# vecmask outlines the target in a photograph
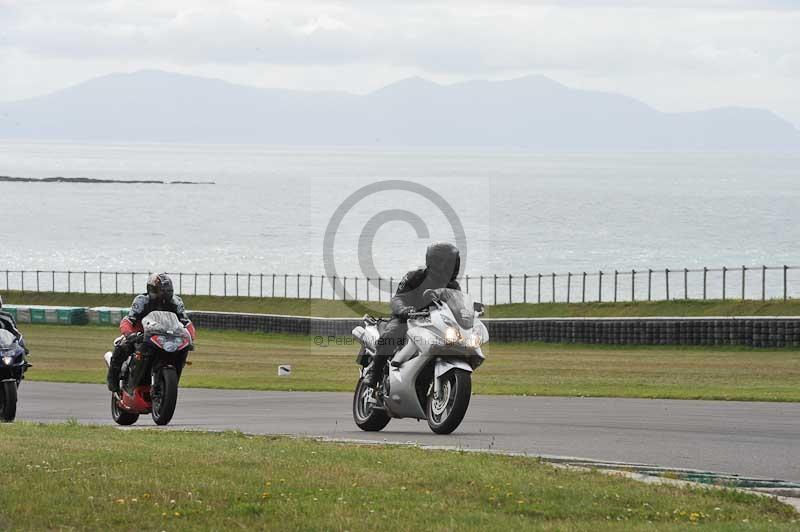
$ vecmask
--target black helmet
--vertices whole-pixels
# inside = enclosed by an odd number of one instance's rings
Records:
[[[174,292],[172,280],[170,278],[166,273],[155,273],[148,278],[147,285],[147,293],[152,300],[159,301],[166,303],[172,300]]]
[[[440,282],[448,282],[457,277],[460,267],[460,256],[458,248],[454,245],[448,242],[436,242],[429,245],[426,252],[426,266],[429,273],[436,280]]]

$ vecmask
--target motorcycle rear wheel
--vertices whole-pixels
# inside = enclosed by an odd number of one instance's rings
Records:
[[[117,403],[119,399],[118,394],[111,393],[111,410],[112,418],[118,425],[126,426],[134,424],[139,419],[139,414],[126,411],[120,408]]]
[[[156,376],[155,385],[158,389],[157,394],[153,392],[151,415],[155,423],[162,426],[167,424],[171,421],[176,407],[178,391],[178,378],[175,368],[169,367],[165,367],[158,370]]]
[[[441,386],[440,397],[434,397],[433,392],[428,398],[426,413],[429,426],[434,433],[441,434],[450,434],[460,425],[467,411],[471,396],[471,373],[458,369],[453,369],[443,376]]]
[[[368,399],[372,392],[369,386],[364,383],[363,379],[359,379],[354,393],[353,404],[353,417],[356,424],[362,431],[380,431],[388,424],[391,419],[385,411],[374,409],[368,401]]]
[[[10,422],[14,421],[16,415],[17,401],[17,384],[13,381],[5,381],[0,388],[0,421],[5,422]]]

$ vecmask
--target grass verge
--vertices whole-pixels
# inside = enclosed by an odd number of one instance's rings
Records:
[[[483,346],[488,360],[475,372],[473,390],[480,394],[547,395],[779,401],[800,401],[800,352],[788,350],[760,350],[741,348],[636,347],[528,343],[512,344],[489,344]],[[311,337],[288,335],[200,330],[197,350],[189,356],[193,363],[184,373],[181,386],[241,389],[273,390],[352,391],[358,375],[354,359],[358,349],[349,338],[317,345]],[[101,355],[110,348],[116,331],[110,327],[92,326],[24,325],[24,332],[31,350],[33,367],[27,374],[31,380],[104,383],[106,369]],[[277,377],[278,364],[292,364],[291,377]]]
[[[109,530],[113,529],[172,530],[274,529],[279,530],[470,530],[681,530],[698,523],[708,530],[796,530],[799,517],[795,511],[773,499],[732,491],[645,484],[597,473],[560,470],[527,458],[385,446],[361,446],[226,433],[139,430],[123,431],[105,427],[17,424],[0,427],[0,469],[4,486],[0,493],[0,528],[19,530]]]
[[[763,316],[772,315],[795,316],[800,315],[800,300],[738,301],[734,300],[720,301],[673,300],[672,301],[621,303],[557,303],[525,304],[519,303],[488,306],[486,317],[495,318],[540,317],[636,317],[659,316]],[[212,296],[182,296],[188,308],[194,310],[278,314],[331,317],[361,317],[366,311],[377,314],[386,314],[390,311],[386,303],[370,302],[367,309],[356,303],[316,299],[227,297]],[[100,306],[125,307],[131,305],[132,295],[16,292],[2,292],[3,299],[10,304],[25,304],[94,307]]]

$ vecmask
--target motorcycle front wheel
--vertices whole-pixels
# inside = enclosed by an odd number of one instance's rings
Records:
[[[372,395],[372,389],[364,383],[363,379],[359,379],[354,393],[353,404],[353,417],[356,424],[362,431],[380,431],[388,424],[391,418],[385,411],[373,408],[373,403],[369,402]]]
[[[112,418],[118,425],[126,426],[134,424],[139,419],[139,414],[126,411],[120,408],[118,405],[119,396],[115,393],[111,393],[111,408]]]
[[[13,381],[5,381],[0,388],[0,421],[5,422],[10,422],[14,421],[16,415],[17,401],[17,384]]]
[[[176,407],[178,390],[178,381],[176,369],[168,366],[157,370],[156,376],[152,392],[152,408],[151,415],[154,421],[158,425],[166,425],[171,421]]]
[[[432,392],[428,399],[426,413],[429,426],[434,433],[441,434],[450,434],[460,425],[466,413],[471,397],[471,373],[458,369],[453,369],[442,377],[439,396]]]

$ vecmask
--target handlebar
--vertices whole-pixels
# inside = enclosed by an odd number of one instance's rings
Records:
[[[422,311],[417,311],[409,313],[408,316],[409,319],[413,319],[417,318],[428,317],[430,316],[430,310],[420,310]]]

